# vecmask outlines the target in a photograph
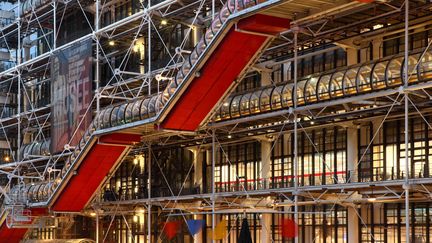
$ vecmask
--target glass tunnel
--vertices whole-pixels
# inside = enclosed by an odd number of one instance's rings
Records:
[[[397,55],[392,57],[338,69],[323,73],[310,75],[298,79],[297,88],[297,105],[302,106],[330,100],[358,95],[400,86],[404,84],[403,74],[404,66],[404,55]],[[293,107],[294,103],[293,99],[294,85],[292,80],[284,83],[271,86],[263,87],[256,91],[238,95],[229,98],[222,105],[216,116],[216,121],[227,120],[265,112]],[[410,53],[408,63],[409,67],[409,84],[431,81],[432,77],[432,51]]]
[[[348,97],[396,87],[403,85],[404,55],[396,55],[391,57],[346,67],[322,73],[299,78],[297,85],[297,105],[302,106],[340,98]],[[263,87],[258,90],[230,97],[222,104],[216,115],[216,121],[228,120],[260,113],[293,107],[293,99],[294,85],[292,80],[276,85]],[[104,109],[96,120],[98,129],[108,128],[153,117],[158,113],[157,101],[158,95],[153,97],[139,100]],[[432,77],[432,50],[422,50],[410,54],[408,59],[410,73],[409,78],[409,84],[431,81]]]

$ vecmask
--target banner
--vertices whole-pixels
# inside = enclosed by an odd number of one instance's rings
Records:
[[[86,115],[86,109],[90,106],[92,97],[92,39],[77,43],[63,50],[56,51],[52,57],[51,62],[51,102],[52,106],[51,111],[51,152],[54,153],[62,151],[65,144],[69,144],[73,146],[77,145],[91,121],[91,109]]]
[[[228,234],[227,229],[227,221],[224,219],[222,219],[216,226],[213,232],[213,240],[223,240],[227,235]]]
[[[239,238],[237,242],[238,243],[252,243],[252,241],[251,232],[250,232],[248,223],[247,218],[244,218],[243,220],[241,229]]]
[[[205,221],[203,220],[196,220],[190,219],[186,221],[186,223],[188,227],[189,231],[192,236],[200,232],[205,225]]]

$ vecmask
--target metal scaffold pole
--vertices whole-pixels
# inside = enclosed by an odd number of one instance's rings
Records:
[[[213,129],[212,132],[212,173],[211,177],[212,183],[212,194],[211,198],[212,206],[212,232],[214,233],[216,221],[215,212],[215,167],[216,153],[216,149],[215,145],[216,141],[215,129]],[[215,241],[212,236],[212,242],[216,242]]]
[[[148,183],[147,181],[148,187],[148,196],[147,215],[147,242],[151,242],[151,209],[152,205],[151,202],[151,160],[152,162],[151,156],[152,158],[152,151],[150,143],[148,146],[148,159],[147,163],[148,171]]]
[[[96,243],[99,243],[99,210],[96,210],[96,233],[95,231],[96,236],[95,239]]]
[[[20,17],[21,11],[21,2],[22,1],[18,0],[17,5],[18,3],[18,7],[17,28],[17,54],[16,52],[17,60],[17,69],[16,67],[18,85],[17,86],[17,115],[18,113],[17,120],[18,118],[17,125],[17,160],[21,160],[20,156],[21,157],[19,152],[21,147],[21,114],[20,116],[21,110],[21,73],[19,67],[21,63],[21,31],[21,21]]]
[[[299,216],[297,215],[299,214],[298,209],[298,181],[299,183],[298,176],[298,141],[297,143],[298,137],[298,132],[297,115],[295,111],[297,107],[297,71],[298,61],[297,54],[298,56],[297,49],[297,43],[298,27],[294,27],[294,66],[293,64],[294,72],[294,87],[293,98],[294,112],[293,116],[294,122],[294,152],[293,150],[294,158],[294,209],[295,213],[294,214],[295,221],[298,225]],[[295,237],[295,243],[298,243],[298,237]]]
[[[57,8],[57,2],[56,0],[52,0],[53,12],[54,13],[53,16],[53,48],[51,49],[56,49],[57,47],[57,40],[56,42],[57,36],[57,18],[56,14]]]
[[[95,39],[96,43],[96,59],[95,68],[96,66],[95,75],[95,82],[96,86],[95,90],[96,100],[96,116],[97,118],[100,112],[100,96],[99,92],[100,80],[100,60],[99,51],[100,53],[99,46],[99,41],[97,33],[98,33],[100,25],[100,17],[99,19],[100,13],[100,0],[96,0],[96,10],[95,27],[95,31],[93,37]]]
[[[405,179],[405,183],[404,187],[405,191],[405,215],[406,215],[405,219],[406,233],[405,231],[406,242],[409,243],[410,241],[410,222],[411,216],[410,218],[409,197],[409,176],[410,172],[408,138],[409,140],[409,116],[408,118],[409,112],[409,103],[408,105],[409,100],[407,91],[405,91],[405,109],[404,119],[405,121],[405,172],[406,170]],[[405,82],[404,83],[405,88],[409,87],[408,86],[409,80],[408,81],[409,75],[408,61],[409,35],[408,29],[409,21],[409,1],[407,0],[405,2],[405,28],[404,32],[405,36],[404,65],[404,78]]]
[[[148,54],[148,91],[148,95],[151,95],[151,81],[152,83],[151,64],[152,52],[151,45],[151,18],[150,13],[149,11],[147,20],[148,22],[148,50],[147,48]],[[149,0],[148,5],[149,10],[151,6],[151,1]],[[157,87],[158,93],[159,91],[159,87]]]

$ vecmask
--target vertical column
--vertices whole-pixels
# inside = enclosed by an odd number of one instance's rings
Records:
[[[357,182],[358,174],[358,131],[356,127],[355,126],[351,126],[347,128],[347,167],[348,173],[347,178],[347,182]]]
[[[272,82],[271,73],[267,71],[262,71],[261,74],[261,86],[267,86],[272,84]]]
[[[268,187],[269,189],[271,174],[271,149],[272,145],[271,141],[265,140],[267,139],[262,139],[261,142],[261,166],[262,164],[261,173],[261,177],[263,181],[263,187],[267,189]]]
[[[147,181],[148,187],[148,195],[147,214],[147,241],[148,243],[152,242],[151,225],[151,205],[152,207],[151,200],[151,170],[152,164],[151,166],[152,156],[153,155],[152,152],[151,145],[149,145],[148,148],[148,159],[147,163],[148,169],[148,183]]]
[[[348,47],[347,49],[346,47],[347,61],[347,65],[350,66],[348,65],[353,65],[358,63],[358,50],[354,48]]]
[[[272,215],[270,214],[262,214],[261,221],[261,243],[270,243],[271,241],[271,233],[272,219]]]
[[[193,147],[189,149],[194,155],[194,161],[193,159],[194,167],[194,173],[193,177],[194,189],[198,190],[193,192],[198,194],[203,192],[203,186],[204,186],[202,170],[203,152],[205,152],[198,147]]]
[[[375,60],[380,58],[383,57],[382,52],[382,47],[381,49],[382,42],[382,38],[378,38],[380,39],[374,39],[372,42],[372,46],[373,50],[372,54],[373,54],[372,58]]]
[[[201,231],[194,236],[194,243],[202,243],[204,238],[203,239],[203,235],[206,230],[204,227]],[[204,219],[204,215],[194,215],[194,219],[197,220],[202,220]]]
[[[348,242],[351,243],[359,243],[359,218],[356,211],[358,209],[350,206],[347,209],[347,213],[348,231]]]

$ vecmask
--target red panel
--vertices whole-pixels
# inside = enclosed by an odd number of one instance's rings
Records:
[[[290,21],[289,19],[272,16],[265,15],[261,14],[257,14],[252,16],[245,19],[240,20],[238,24],[238,29],[243,30],[256,32],[265,34],[274,35],[278,34],[289,29],[290,27]]]
[[[197,128],[214,106],[218,102],[235,79],[264,44],[267,39],[265,36],[246,33],[235,31],[234,27],[232,27],[202,69],[200,77],[194,79],[190,84],[169,113],[161,125],[162,128],[168,129],[193,131]],[[285,30],[289,27],[289,20],[263,15],[256,15],[243,20],[242,26],[249,31],[258,31],[264,29],[266,34],[277,32]]]
[[[139,142],[140,140],[141,135],[134,134],[120,133],[112,133],[112,134],[101,136],[99,139],[100,142],[105,143],[117,144],[126,145],[131,145],[131,144]]]
[[[0,227],[0,243],[18,243],[23,238],[27,231],[27,229],[12,228],[8,228],[5,221],[3,223]]]
[[[8,228],[5,220],[1,225],[0,228],[0,243],[16,243],[20,242],[26,233],[28,229],[22,228]],[[35,208],[31,209],[32,213],[30,214],[33,216],[39,216],[44,215],[47,213],[47,209],[43,208]]]
[[[53,211],[73,212],[77,212],[81,211],[97,189],[123,152],[127,146],[95,144],[82,162],[75,176],[74,174],[67,185],[63,190],[53,207]]]

